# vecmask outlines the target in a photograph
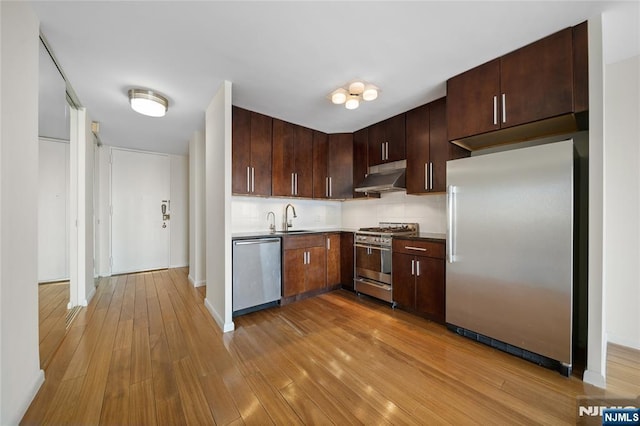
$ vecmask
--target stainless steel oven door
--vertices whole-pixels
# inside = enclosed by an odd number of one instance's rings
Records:
[[[371,245],[359,244],[355,243],[355,272],[357,277],[366,278],[391,285],[391,248]]]

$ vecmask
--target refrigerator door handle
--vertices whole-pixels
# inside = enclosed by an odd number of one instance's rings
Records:
[[[446,243],[447,251],[447,259],[448,263],[454,263],[455,259],[455,225],[454,221],[455,207],[455,186],[449,185],[447,188],[447,239]]]

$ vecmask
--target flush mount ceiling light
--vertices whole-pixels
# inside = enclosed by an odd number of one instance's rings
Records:
[[[361,100],[368,101],[375,100],[378,96],[379,88],[372,84],[360,80],[356,80],[351,82],[347,85],[339,88],[330,93],[328,97],[334,104],[344,104],[346,108],[351,110],[359,107]]]
[[[128,94],[131,108],[135,111],[141,114],[153,117],[161,117],[166,114],[168,107],[168,100],[163,96],[153,91],[144,89],[129,89]]]

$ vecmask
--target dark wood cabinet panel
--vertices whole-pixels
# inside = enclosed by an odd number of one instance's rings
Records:
[[[453,140],[498,129],[500,128],[498,117],[500,86],[500,60],[496,59],[452,78],[447,81],[447,96],[448,100],[447,113],[448,139]]]
[[[444,256],[445,248],[443,243],[411,239],[393,238],[393,256],[392,260],[393,268],[393,299],[401,307],[438,322],[445,323],[445,263]]]
[[[294,155],[293,156],[294,128],[292,124],[277,119],[273,119],[273,131],[272,174],[272,194],[275,196],[293,196],[293,191]]]
[[[424,194],[432,192],[446,192],[446,161],[469,156],[470,152],[449,142],[447,136],[447,98],[441,98],[430,103],[406,112],[406,137],[407,159],[406,180],[407,194]]]
[[[250,192],[251,142],[250,138],[251,136],[251,112],[234,106],[232,109],[232,192],[239,194],[247,194]]]
[[[447,81],[447,125],[448,139],[470,147],[480,148],[490,146],[484,134],[496,130],[504,129],[495,143],[507,141],[511,138],[515,141],[574,131],[583,125],[576,119],[569,121],[559,119],[572,113],[585,112],[588,108],[588,47],[586,22],[575,27],[565,29],[452,78]]]
[[[273,118],[273,141],[272,164],[272,193],[276,196],[298,196],[311,198],[313,194],[312,170],[313,166],[313,137],[310,129],[299,126]]]
[[[266,196],[271,195],[272,165],[271,155],[272,155],[272,118],[258,113],[252,112],[251,117],[251,161],[253,169],[252,184],[253,194],[256,195]]]
[[[306,270],[305,292],[324,289],[327,285],[326,276],[327,271],[326,258],[327,253],[325,247],[313,247],[307,249],[308,262]]]
[[[405,129],[405,114],[403,113],[372,125],[368,129],[368,156],[369,166],[406,159],[406,151],[405,142],[406,138]]]
[[[329,198],[336,199],[347,199],[353,197],[353,135],[350,133],[329,134],[328,153],[328,177],[330,178],[329,187]]]
[[[393,272],[393,299],[399,306],[411,309],[415,309],[415,291],[416,281],[412,271],[412,262],[415,262],[414,256],[400,253],[396,253],[394,252],[392,256]]]
[[[445,270],[444,260],[421,256],[417,256],[415,267],[416,272],[415,289],[415,308],[418,312],[423,313],[434,320],[444,324],[445,318],[445,286],[444,284]]]
[[[573,72],[572,29],[568,28],[506,55],[501,58],[500,70],[501,100],[501,128],[510,127],[568,113],[573,111]]]
[[[353,246],[354,242],[354,234],[350,232],[343,232],[340,236],[340,256],[341,278],[341,282],[344,289],[354,290],[353,277],[354,279],[354,250]]]
[[[294,183],[295,184],[296,196],[311,198],[313,197],[313,130],[304,127],[294,125],[294,147],[293,151],[295,156],[294,172],[296,175]]]
[[[317,199],[328,198],[328,191],[327,187],[328,183],[328,174],[327,176],[329,157],[329,136],[325,133],[314,131],[313,134],[313,197]]]
[[[341,235],[337,233],[333,234],[327,234],[326,238],[327,242],[326,249],[326,263],[326,274],[327,278],[326,280],[327,286],[333,286],[341,283]]]
[[[306,254],[306,249],[302,248],[294,249],[284,250],[283,255],[283,288],[282,292],[284,297],[289,297],[297,295],[305,291],[306,267],[305,260]]]
[[[427,104],[406,112],[406,144],[407,156],[406,179],[406,192],[409,194],[416,194],[429,192],[429,170],[431,158],[430,157],[430,106]]]
[[[368,166],[369,162],[368,157],[368,145],[369,135],[368,137],[369,128],[365,128],[358,131],[354,132],[353,137],[353,186],[355,187],[364,180],[368,172]],[[357,192],[353,192],[353,198],[361,198],[366,197],[366,193]]]
[[[588,23],[586,21],[574,27],[573,28],[573,67],[574,89],[574,109],[576,113],[587,111],[589,107],[588,86],[589,88],[588,41]]]
[[[239,108],[234,106],[232,110],[232,192],[236,194],[271,196],[272,119],[264,115]]]

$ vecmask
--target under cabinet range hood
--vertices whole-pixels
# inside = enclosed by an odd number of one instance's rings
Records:
[[[397,191],[406,191],[405,177],[406,167],[406,160],[393,162],[369,167],[369,172],[363,181],[354,188],[354,192],[375,193]]]

